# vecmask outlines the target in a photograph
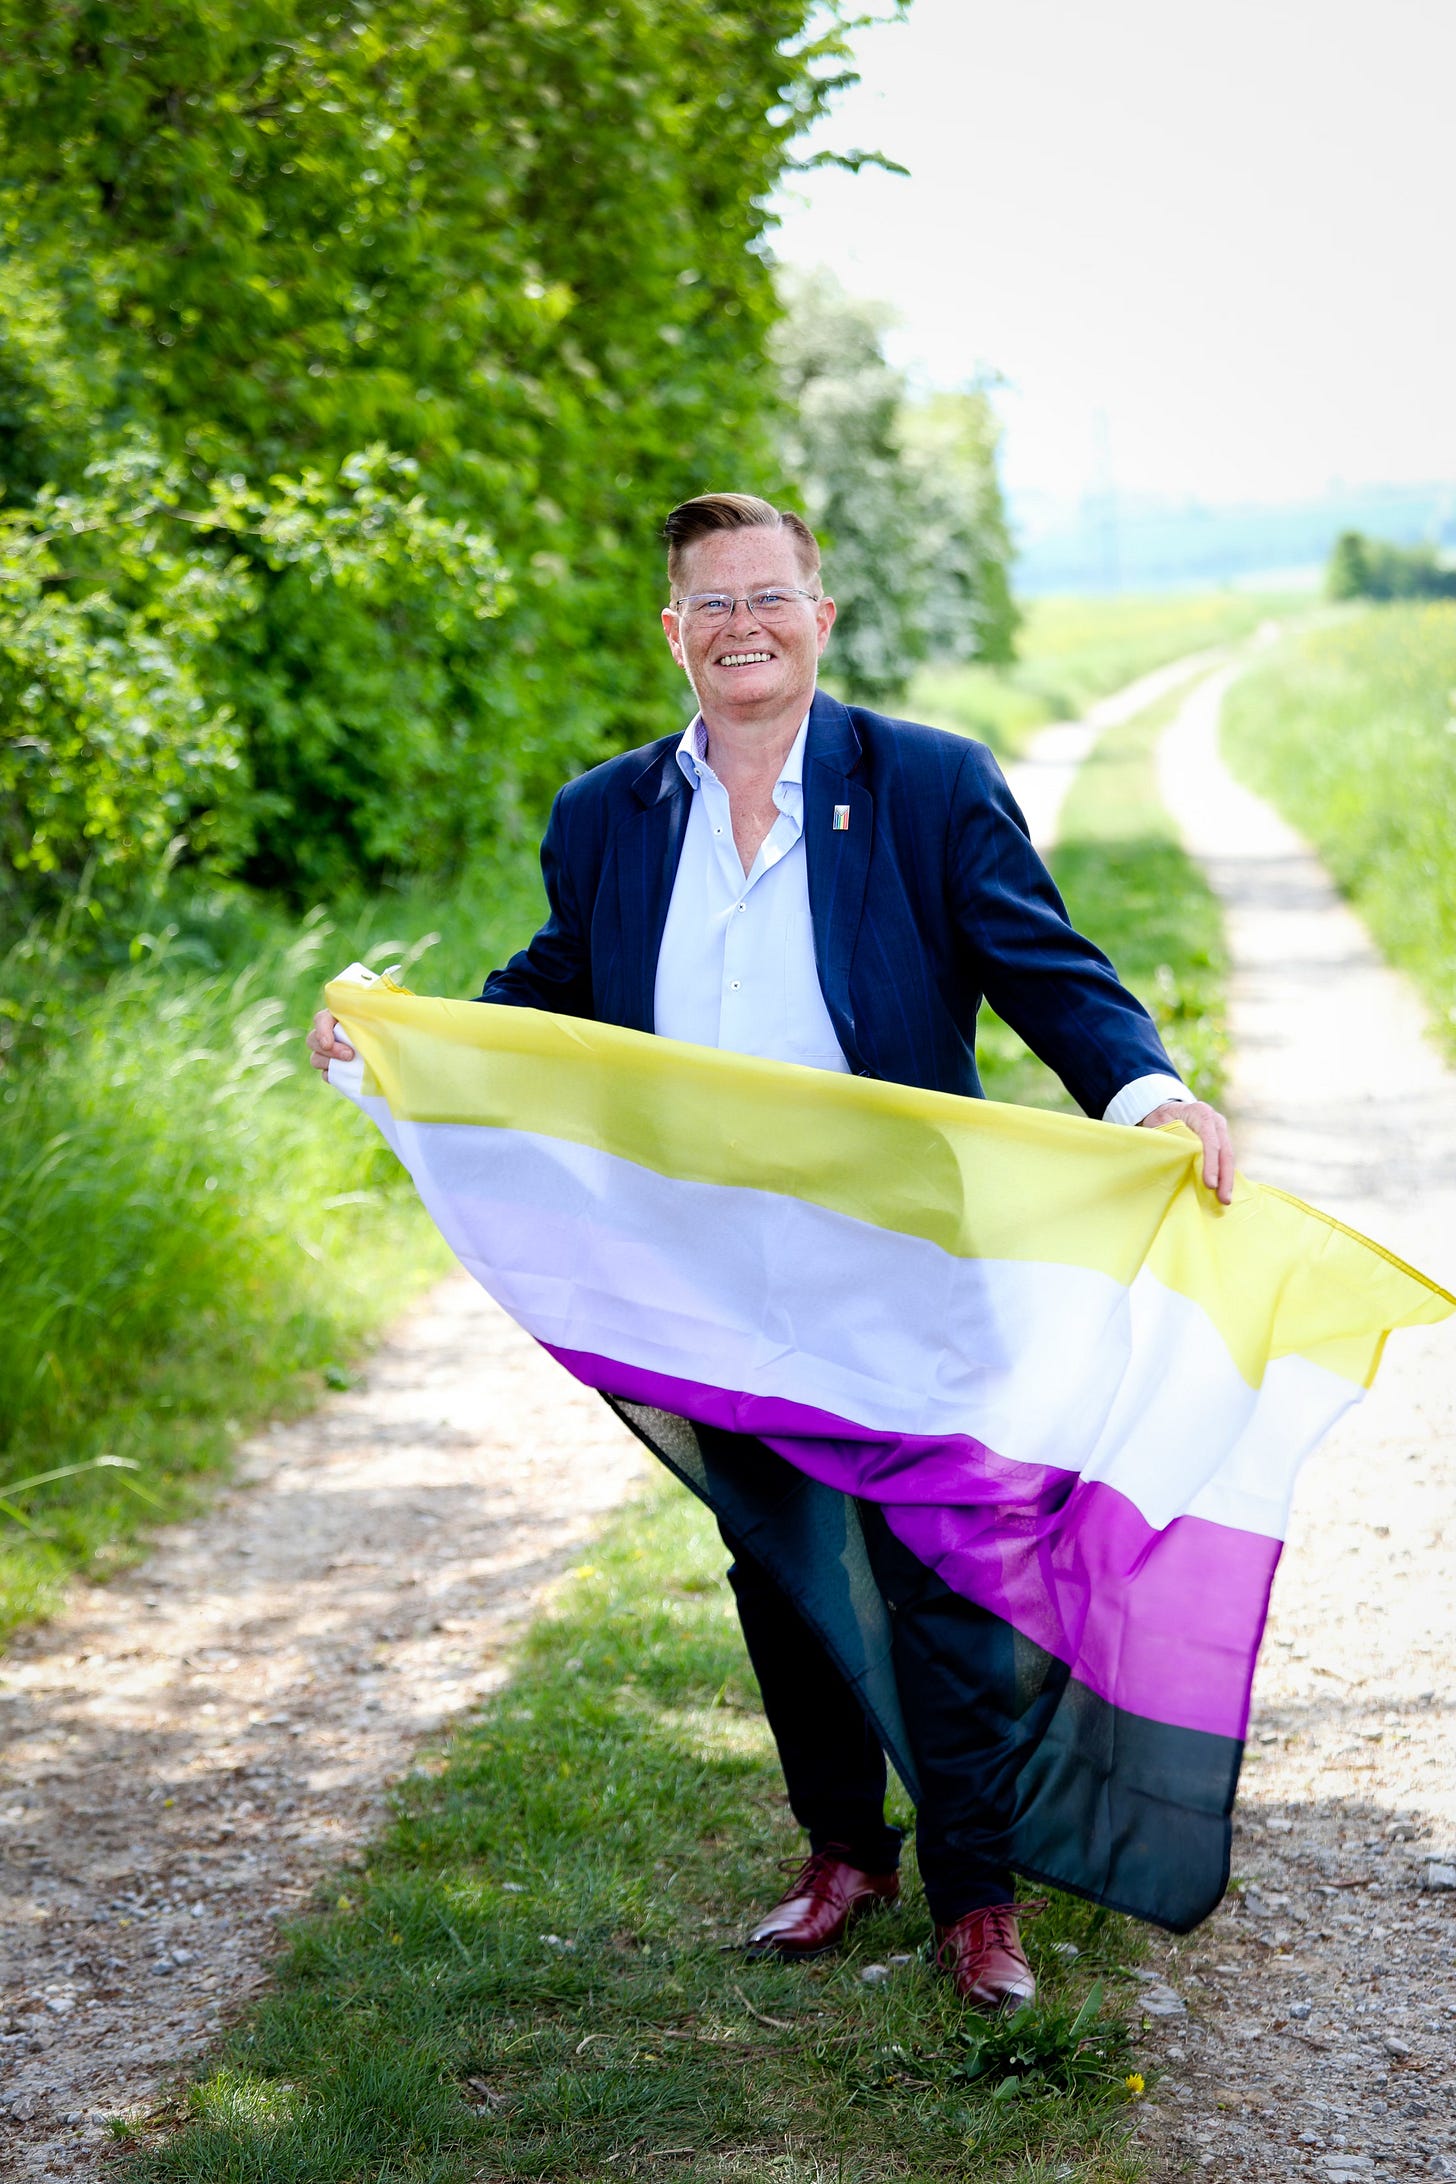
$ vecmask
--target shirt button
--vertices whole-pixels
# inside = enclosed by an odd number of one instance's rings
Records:
[[[735,979],[730,982],[730,990],[736,991],[739,990],[741,982]]]
[[[736,909],[741,912],[745,910],[746,906],[744,902],[740,901],[736,906]]]

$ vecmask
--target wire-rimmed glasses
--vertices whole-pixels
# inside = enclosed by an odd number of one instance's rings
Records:
[[[668,609],[681,618],[708,625],[729,621],[739,603],[746,605],[754,619],[768,623],[784,619],[795,610],[799,599],[818,604],[820,595],[799,587],[774,586],[764,588],[748,595],[737,596],[713,592],[686,595]]]

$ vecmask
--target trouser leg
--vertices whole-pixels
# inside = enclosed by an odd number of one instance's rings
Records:
[[[841,1845],[860,1870],[878,1873],[893,1870],[898,1863],[902,1831],[886,1824],[883,1807],[888,1778],[884,1754],[861,1706],[819,1638],[761,1564],[720,1524],[724,1540],[735,1558],[729,1574],[747,1647],[782,1767],[791,1810],[816,1851]]]
[[[953,1592],[891,1533],[878,1507],[860,1503],[861,1520],[875,1579],[891,1610],[896,1679],[908,1736],[921,1781],[916,1826],[917,1858],[929,1909],[937,1923],[948,1926],[970,1911],[1014,1899],[1008,1835],[1021,1740],[1012,1733],[1015,1699],[1014,1639],[1004,1624]]]

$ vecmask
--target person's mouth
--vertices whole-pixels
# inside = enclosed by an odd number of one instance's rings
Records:
[[[757,649],[730,652],[719,656],[715,664],[730,668],[739,668],[769,663],[775,655],[766,650]]]

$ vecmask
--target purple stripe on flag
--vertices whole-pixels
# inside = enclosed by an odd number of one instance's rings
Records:
[[[1006,1460],[972,1437],[885,1435],[790,1400],[738,1394],[601,1357],[545,1345],[573,1375],[595,1389],[733,1432],[753,1435],[814,1479],[883,1505],[891,1530],[952,1589],[994,1614],[1068,1667],[1075,1679],[1114,1707],[1159,1722],[1241,1740],[1246,1732],[1253,1670],[1281,1542],[1187,1514],[1157,1530],[1118,1489],[1066,1470]]]

